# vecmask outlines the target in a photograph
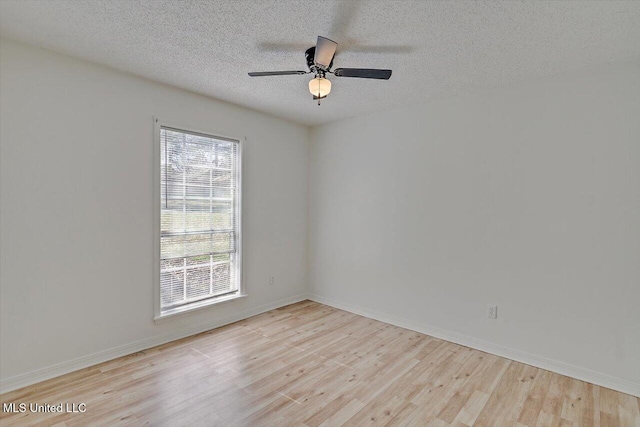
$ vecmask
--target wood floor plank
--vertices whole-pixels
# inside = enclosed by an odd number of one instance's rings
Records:
[[[593,408],[594,406],[592,389],[593,385],[577,380],[572,379],[569,383],[569,387],[565,399],[561,416],[563,418],[574,422],[575,425],[595,425]]]
[[[574,423],[570,421],[563,419],[560,417],[545,412],[541,412],[536,425],[536,427],[574,427]]]
[[[530,390],[523,406],[523,409],[518,418],[518,423],[523,426],[534,427],[536,426],[544,400],[551,381],[552,374],[549,371],[539,370],[536,375]]]
[[[619,394],[618,397],[619,404],[618,409],[620,416],[620,421],[622,426],[636,427],[640,427],[640,410],[639,406],[640,404],[638,400],[631,396],[623,394]]]
[[[518,417],[522,410],[530,389],[537,373],[539,369],[516,362],[512,362],[498,385],[474,425],[480,426],[513,425],[517,422]]]
[[[465,427],[475,426],[560,427],[640,426],[640,399],[590,384],[313,302],[306,301],[274,310],[219,328],[139,352],[1,395],[1,403],[86,403],[86,413],[0,413],[1,426],[51,426],[68,427],[92,425],[135,426],[225,426],[331,427],[345,425]]]
[[[476,390],[475,390],[458,413],[452,424],[459,425],[472,426],[486,404],[490,396],[489,394]]]
[[[322,427],[341,426],[358,413],[365,405],[361,402],[356,399],[352,399],[345,405],[341,409],[334,413],[328,412],[330,416],[323,422],[318,427]],[[307,424],[311,427],[314,424]]]
[[[437,416],[440,419],[453,424],[454,420],[470,398],[476,391],[478,383],[483,380],[482,374],[486,362],[477,356],[470,359],[464,366],[463,370],[454,377],[454,382],[449,388],[448,397],[444,406]],[[474,352],[470,348],[469,352]]]
[[[544,413],[552,415],[560,418],[564,405],[564,401],[567,395],[570,379],[567,377],[559,375],[552,375],[551,381],[546,393],[545,399],[541,411]]]

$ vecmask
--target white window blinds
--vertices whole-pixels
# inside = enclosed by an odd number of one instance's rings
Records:
[[[239,142],[218,137],[164,127],[160,127],[161,163],[160,302],[162,312],[205,300],[218,298],[239,292],[239,244]]]

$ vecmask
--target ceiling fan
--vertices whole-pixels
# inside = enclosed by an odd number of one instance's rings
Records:
[[[382,69],[342,68],[337,68],[332,70],[333,61],[338,44],[330,39],[320,36],[318,36],[316,45],[306,50],[305,54],[307,65],[310,71],[280,71],[258,72],[248,72],[249,76],[253,77],[287,75],[300,75],[313,73],[315,77],[309,82],[309,90],[312,95],[314,100],[318,100],[318,105],[320,105],[320,100],[327,97],[331,90],[331,82],[326,78],[326,74],[329,73],[337,77],[352,77],[374,79],[389,80],[393,70]]]

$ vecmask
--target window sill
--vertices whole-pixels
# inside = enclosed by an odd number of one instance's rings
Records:
[[[154,317],[154,321],[156,324],[164,322],[173,317],[181,314],[188,313],[222,303],[247,297],[247,294],[237,294],[210,300],[201,301],[183,306],[171,309],[163,312],[159,315]]]

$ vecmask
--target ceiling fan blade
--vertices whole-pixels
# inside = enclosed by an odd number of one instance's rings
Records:
[[[319,66],[326,70],[330,65],[332,61],[336,51],[337,47],[337,43],[327,38],[318,35],[315,51],[314,60],[315,65]]]
[[[381,79],[388,80],[391,76],[393,70],[381,69],[371,69],[349,68],[338,68],[333,71],[335,76],[342,77],[353,77],[360,78],[377,79]]]
[[[249,72],[248,75],[252,77],[267,76],[292,75],[301,75],[309,73],[306,71],[270,71],[268,72]]]

